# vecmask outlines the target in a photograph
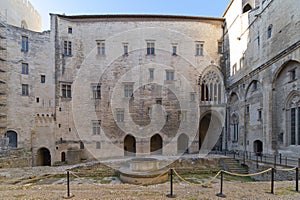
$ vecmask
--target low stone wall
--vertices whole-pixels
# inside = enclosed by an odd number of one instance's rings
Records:
[[[24,167],[28,167],[32,166],[32,156],[31,151],[23,149],[8,149],[6,150],[1,150],[0,153],[0,168],[11,168]]]

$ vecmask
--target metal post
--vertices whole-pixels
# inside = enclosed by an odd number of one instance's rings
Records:
[[[256,155],[256,168],[258,168],[258,155]]]
[[[69,177],[70,179],[69,173],[69,169],[67,172],[67,197],[70,197],[70,190]]]
[[[272,168],[271,173],[271,194],[274,194],[274,174],[275,170],[276,169]]]
[[[298,167],[300,167],[300,158],[298,158]]]
[[[243,164],[245,164],[245,151],[243,154]]]
[[[298,186],[299,182],[298,184],[299,174],[299,169],[300,168],[296,167],[296,192],[300,191],[298,190]]]
[[[283,155],[279,154],[280,164],[281,166],[282,162],[282,156]]]
[[[221,178],[220,183],[220,193],[216,194],[216,196],[225,198],[227,196],[223,194],[223,171],[221,171],[221,176],[220,180]]]
[[[167,195],[168,198],[175,198],[176,197],[173,193],[173,169],[170,169],[170,194]]]

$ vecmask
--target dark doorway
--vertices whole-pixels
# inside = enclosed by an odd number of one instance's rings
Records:
[[[155,135],[151,137],[150,146],[150,151],[152,155],[161,155],[162,153],[162,148],[163,148],[162,146],[163,142],[161,136],[159,134],[155,134]]]
[[[189,139],[187,135],[183,133],[184,134],[182,134],[178,137],[177,144],[177,148],[178,154],[187,153],[188,153],[189,149],[188,151],[188,145]]]
[[[17,139],[18,137],[16,132],[12,131],[9,131],[4,135],[9,138],[9,147],[13,148],[17,148],[17,142],[18,144]]]
[[[212,113],[208,113],[201,119],[199,129],[199,150],[209,151],[214,150],[221,151],[222,149],[222,129],[223,131],[222,125],[220,121],[216,116],[211,114]]]
[[[135,137],[134,137],[131,135],[127,135],[124,140],[124,155],[127,156],[135,156],[136,152],[136,142]]]
[[[51,156],[50,151],[46,148],[40,148],[37,152],[37,166],[51,166]]]
[[[262,154],[263,150],[263,142],[259,140],[255,140],[257,141],[254,141],[253,146],[254,144],[253,148],[255,153],[260,156]]]
[[[65,162],[66,160],[66,154],[67,153],[63,152],[61,154],[61,162]]]

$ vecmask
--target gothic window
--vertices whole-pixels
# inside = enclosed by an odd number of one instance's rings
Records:
[[[206,73],[202,79],[201,88],[201,101],[207,101],[216,102],[220,103],[222,98],[221,99],[222,93],[221,89],[222,87],[219,75],[213,70],[211,70]]]
[[[288,108],[288,112],[290,112],[290,122],[287,123],[289,123],[288,126],[290,130],[290,145],[300,145],[300,97],[298,96],[294,96],[290,102],[289,107],[290,105],[290,111]]]
[[[236,114],[233,114],[232,119],[232,126],[233,132],[232,130],[233,136],[233,142],[238,142],[239,128],[239,120]]]
[[[271,23],[268,27],[267,32],[267,37],[268,39],[272,37],[272,30],[273,26]]]

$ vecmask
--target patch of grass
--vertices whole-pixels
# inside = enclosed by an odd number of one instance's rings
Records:
[[[13,195],[14,198],[21,198],[27,196],[24,194],[20,194],[16,195]]]

